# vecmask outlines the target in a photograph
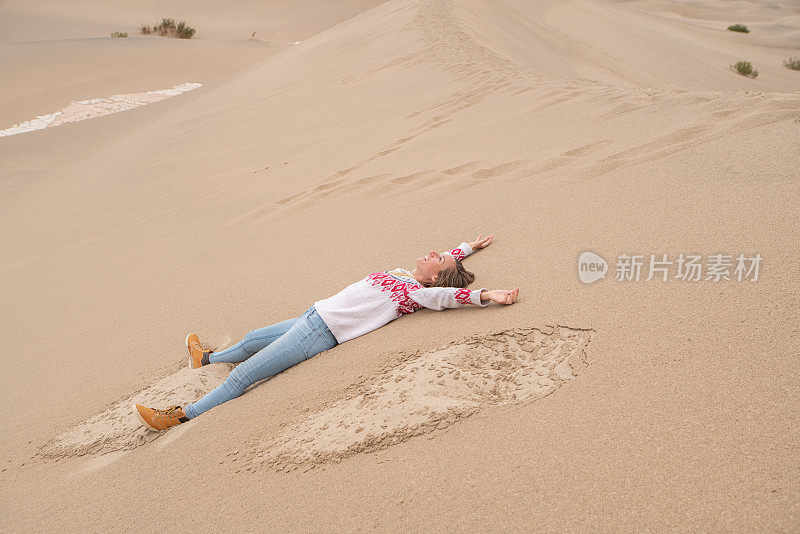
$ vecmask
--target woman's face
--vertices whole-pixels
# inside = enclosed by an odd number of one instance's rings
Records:
[[[416,258],[416,267],[421,274],[422,280],[426,283],[430,284],[435,282],[436,277],[441,270],[447,269],[455,266],[455,258],[448,254],[442,255],[435,251],[430,251],[426,256]]]

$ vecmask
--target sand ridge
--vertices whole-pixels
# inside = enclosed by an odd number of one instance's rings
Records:
[[[435,63],[459,82],[461,88],[438,99],[431,105],[408,114],[405,119],[417,123],[404,129],[396,139],[357,162],[320,179],[312,186],[238,216],[225,227],[230,228],[268,216],[282,216],[343,198],[365,200],[373,198],[416,194],[421,188],[428,194],[445,194],[492,181],[517,182],[521,176],[549,175],[565,171],[583,178],[596,178],[621,169],[664,158],[675,153],[736,133],[799,118],[800,96],[795,93],[763,92],[754,86],[752,91],[728,91],[632,86],[581,77],[547,74],[537,71],[534,64],[513,62],[481,41],[458,15],[459,4],[450,0],[430,0],[421,3],[404,31],[418,31],[421,37],[422,48],[342,78],[342,85],[352,84],[388,69],[410,69],[417,66]],[[527,115],[553,108],[568,110],[579,105],[592,105],[603,112],[599,118],[622,126],[633,112],[681,117],[653,129],[651,138],[638,140],[631,146],[624,146],[619,138],[613,136],[565,150],[537,160],[526,158],[501,161],[465,161],[452,168],[405,169],[401,172],[379,172],[381,160],[414,146],[414,141],[437,130],[456,131],[464,114],[489,99],[497,101],[505,97],[511,102],[535,102],[534,106],[524,110]]]
[[[225,226],[230,228],[249,223],[266,216],[285,216],[333,201],[358,199],[385,198],[413,195],[422,190],[431,195],[448,193],[474,187],[487,182],[513,184],[524,178],[567,171],[581,179],[594,179],[625,168],[656,160],[739,133],[782,122],[800,122],[800,96],[789,93],[733,93],[718,91],[672,91],[655,89],[643,90],[554,84],[530,84],[514,92],[535,97],[536,106],[525,111],[530,114],[553,107],[565,108],[579,104],[594,105],[605,111],[602,116],[610,124],[626,124],[631,113],[638,111],[682,118],[682,121],[671,120],[651,136],[623,147],[620,139],[612,137],[562,150],[537,160],[526,158],[494,162],[483,160],[466,161],[450,168],[432,168],[372,174],[369,165],[397,150],[405,148],[416,138],[428,131],[459,119],[455,114],[462,108],[471,106],[474,95],[455,93],[427,110],[435,115],[399,139],[353,165],[319,179],[313,187],[276,200],[234,218]]]

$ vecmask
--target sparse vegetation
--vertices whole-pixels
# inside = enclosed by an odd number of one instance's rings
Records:
[[[127,38],[128,36],[129,35],[125,32],[115,32],[111,33],[111,35],[112,38]]]
[[[731,25],[727,28],[728,30],[738,32],[745,33],[749,33],[749,30],[746,25],[739,23]]]
[[[171,18],[163,18],[160,24],[155,24],[151,27],[147,25],[142,25],[140,28],[140,32],[144,34],[157,33],[161,36],[166,36],[185,39],[190,39],[195,34],[196,30],[188,25],[184,20],[176,24],[175,20]]]
[[[195,29],[189,26],[182,20],[177,26],[176,31],[178,38],[182,38],[187,39],[192,38],[195,33]]]
[[[730,66],[732,70],[737,72],[742,75],[752,78],[756,78],[758,75],[758,71],[753,68],[752,64],[748,61],[740,61],[735,64]]]
[[[800,71],[800,58],[794,57],[796,58],[790,58],[786,60],[784,60],[784,66],[789,69],[793,70],[797,70]]]
[[[157,26],[153,26],[153,30],[158,32],[158,34],[163,36],[175,31],[175,19],[161,19],[161,23]]]

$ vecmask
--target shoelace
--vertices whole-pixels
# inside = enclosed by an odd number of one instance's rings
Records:
[[[173,406],[163,410],[156,409],[155,412],[154,419],[159,420],[163,420],[176,419],[182,416],[178,412],[181,408],[181,406]]]
[[[193,350],[198,350],[204,355],[213,353],[214,351],[210,349],[203,349],[201,345],[198,343],[192,342],[194,343],[190,343],[190,348]]]

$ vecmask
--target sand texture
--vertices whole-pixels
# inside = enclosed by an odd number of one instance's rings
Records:
[[[412,532],[796,532],[800,523],[800,269],[800,73],[783,67],[783,60],[800,56],[800,7],[796,2],[645,0],[401,0],[193,1],[4,0],[0,6],[0,128],[24,127],[0,138],[0,401],[0,530],[10,532],[229,531]],[[471,288],[521,289],[516,304],[439,311],[423,309],[317,355],[248,389],[245,394],[161,434],[144,429],[132,411],[136,401],[161,408],[198,399],[225,379],[233,365],[187,369],[185,335],[196,331],[205,347],[226,348],[254,329],[288,319],[372,272],[415,266],[415,258],[474,239],[479,233],[495,235],[493,243],[463,261],[477,277]],[[681,279],[673,262],[668,278],[616,279],[619,257],[762,257],[758,279]],[[136,32],[166,16],[187,21],[198,33],[187,41]],[[607,276],[587,285],[578,278],[578,260],[585,251],[608,261]],[[729,67],[742,59],[753,63],[759,77],[742,77]],[[750,34],[726,30],[736,22],[748,25]]]
[[[253,462],[287,470],[311,464],[340,461],[348,456],[382,449],[413,437],[445,429],[460,420],[488,407],[544,397],[575,377],[587,365],[585,348],[591,338],[591,333],[559,327],[544,332],[534,328],[519,328],[452,343],[446,347],[411,356],[370,380],[361,382],[349,391],[347,396],[334,402],[280,433],[257,453]]]

